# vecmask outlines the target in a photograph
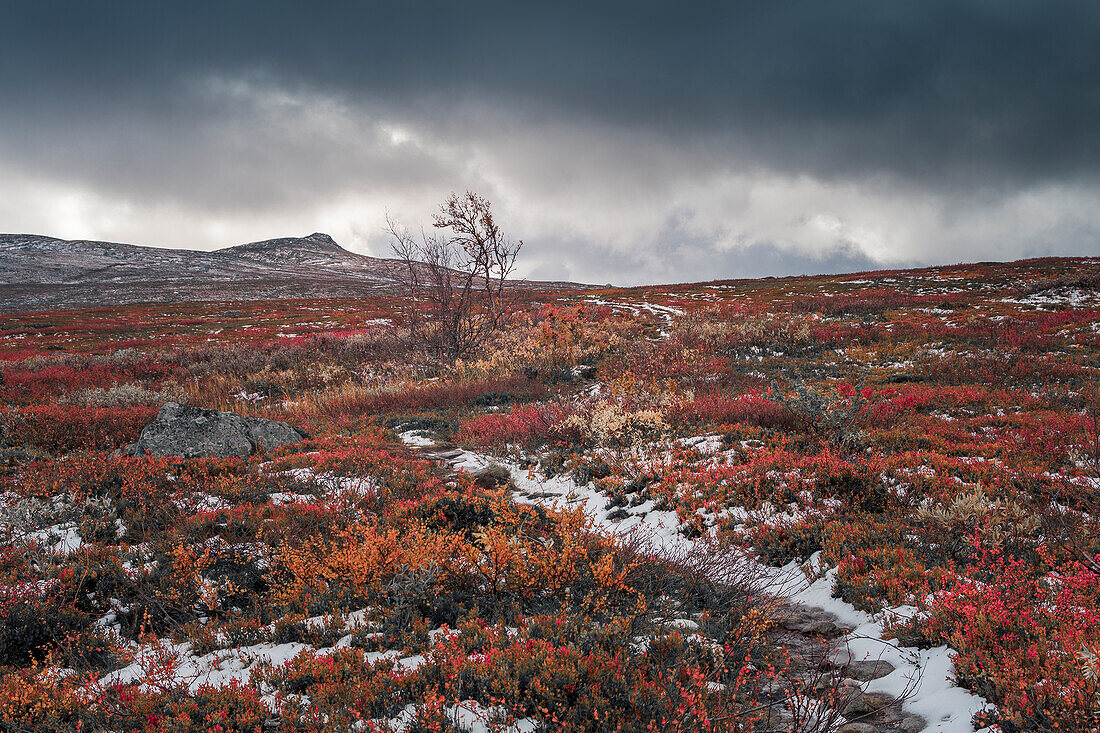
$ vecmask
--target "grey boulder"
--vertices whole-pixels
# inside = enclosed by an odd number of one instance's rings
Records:
[[[170,402],[163,406],[154,420],[143,429],[137,441],[128,448],[127,452],[136,455],[227,458],[233,456],[245,458],[262,450],[272,450],[301,441],[306,437],[305,433],[283,422],[242,416],[235,413],[204,409]]]
[[[852,662],[845,669],[845,673],[850,677],[856,680],[863,681],[869,681],[881,678],[893,672],[895,669],[894,665],[884,660],[868,660]]]

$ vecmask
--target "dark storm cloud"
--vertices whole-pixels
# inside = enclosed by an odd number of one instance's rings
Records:
[[[479,99],[531,115],[564,114],[659,130],[673,136],[706,135],[772,166],[826,173],[879,170],[922,176],[983,174],[1022,177],[1095,175],[1100,154],[1100,5],[1086,2],[814,2],[791,3],[492,3],[419,2],[345,3],[224,2],[214,3],[22,3],[6,10],[1,32],[5,97],[30,99],[54,111],[79,117],[87,106],[178,115],[172,100],[178,78],[206,74],[268,73],[288,84],[383,99],[431,114],[447,114],[436,105]],[[34,102],[29,110],[8,109],[4,117],[35,113]]]
[[[212,220],[205,240],[294,224],[312,231],[311,218],[322,217],[377,251],[377,213],[357,219],[336,211],[334,201],[391,199],[407,211],[451,188],[476,187],[492,194],[529,239],[533,271],[585,279],[691,279],[722,274],[764,274],[1046,251],[1099,253],[1100,216],[1078,213],[1096,207],[1100,181],[1100,3],[1003,1],[632,3],[281,2],[42,2],[6,3],[0,22],[0,174],[20,183],[18,208],[50,213],[55,189],[71,192],[74,227],[104,206],[118,211],[96,229],[164,242],[168,223],[122,226],[155,209],[165,221]]]

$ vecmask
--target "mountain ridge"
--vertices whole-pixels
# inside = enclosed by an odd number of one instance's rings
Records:
[[[402,262],[360,254],[344,249],[328,234],[316,232],[302,237],[286,237],[255,241],[208,251],[179,249],[82,239],[70,240],[35,234],[0,234],[0,312],[87,307],[125,303],[209,300],[249,300],[303,297],[340,297],[393,294]],[[530,286],[568,289],[585,286],[573,283],[538,282]]]

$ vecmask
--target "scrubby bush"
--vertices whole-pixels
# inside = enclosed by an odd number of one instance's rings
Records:
[[[540,444],[569,445],[577,443],[585,433],[575,422],[569,422],[569,417],[574,414],[574,409],[566,404],[547,404],[517,405],[507,412],[492,413],[473,417],[463,422],[455,436],[457,442],[482,448],[498,448],[512,444],[532,449]]]
[[[708,394],[695,397],[691,400],[674,404],[670,411],[670,418],[680,423],[689,424],[727,425],[741,423],[746,423],[767,428],[789,429],[795,427],[796,419],[789,409],[758,394],[739,395],[733,398],[718,394]]]
[[[7,422],[8,442],[23,444],[51,451],[61,452],[79,450],[110,450],[120,448],[136,440],[142,428],[153,420],[158,410],[159,406],[141,405],[118,407],[81,407],[65,405],[31,405],[9,413]]]
[[[1100,713],[1095,706],[1100,690],[1100,666],[1097,653],[1100,649],[1100,575],[1076,561],[1058,566],[1049,576],[1040,573],[1028,563],[984,546],[980,533],[972,536],[981,556],[977,566],[970,572],[952,574],[947,581],[949,587],[926,604],[928,616],[924,633],[953,646],[958,679],[998,705],[980,716],[979,725],[997,724],[1004,730],[1064,730],[1091,731],[1100,728]]]

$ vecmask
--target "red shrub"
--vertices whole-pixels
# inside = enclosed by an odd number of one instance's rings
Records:
[[[518,406],[506,413],[497,413],[477,416],[463,422],[456,436],[459,442],[480,447],[499,447],[510,444],[529,446],[539,442],[574,442],[581,437],[561,424],[571,414],[567,406],[539,404]]]
[[[787,408],[756,394],[746,394],[733,398],[718,394],[707,394],[674,406],[669,413],[673,420],[693,424],[730,424],[745,423],[767,428],[789,429],[795,425],[795,418]]]
[[[1007,730],[1053,730],[1100,731],[1100,716],[1094,704],[1100,691],[1095,651],[1100,643],[1100,604],[1100,576],[1076,562],[1061,567],[1048,578],[1027,563],[983,548],[977,537],[972,539],[982,559],[973,574],[956,576],[952,590],[933,598],[927,631],[955,648],[956,675],[969,687],[999,703],[998,711],[982,723],[999,723]]]
[[[84,366],[74,366],[67,364],[57,364],[34,369],[11,367],[4,370],[0,396],[6,401],[22,404],[47,401],[52,397],[67,392],[74,392],[91,388],[104,388],[141,379],[152,379],[165,376],[169,371],[169,367],[149,360],[131,363],[110,365],[82,362]]]
[[[33,405],[11,413],[8,423],[9,440],[18,444],[27,444],[51,451],[88,450],[108,450],[121,447],[136,440],[142,428],[151,421],[159,409],[154,406],[140,405],[120,407],[97,407],[91,408],[56,405]]]

